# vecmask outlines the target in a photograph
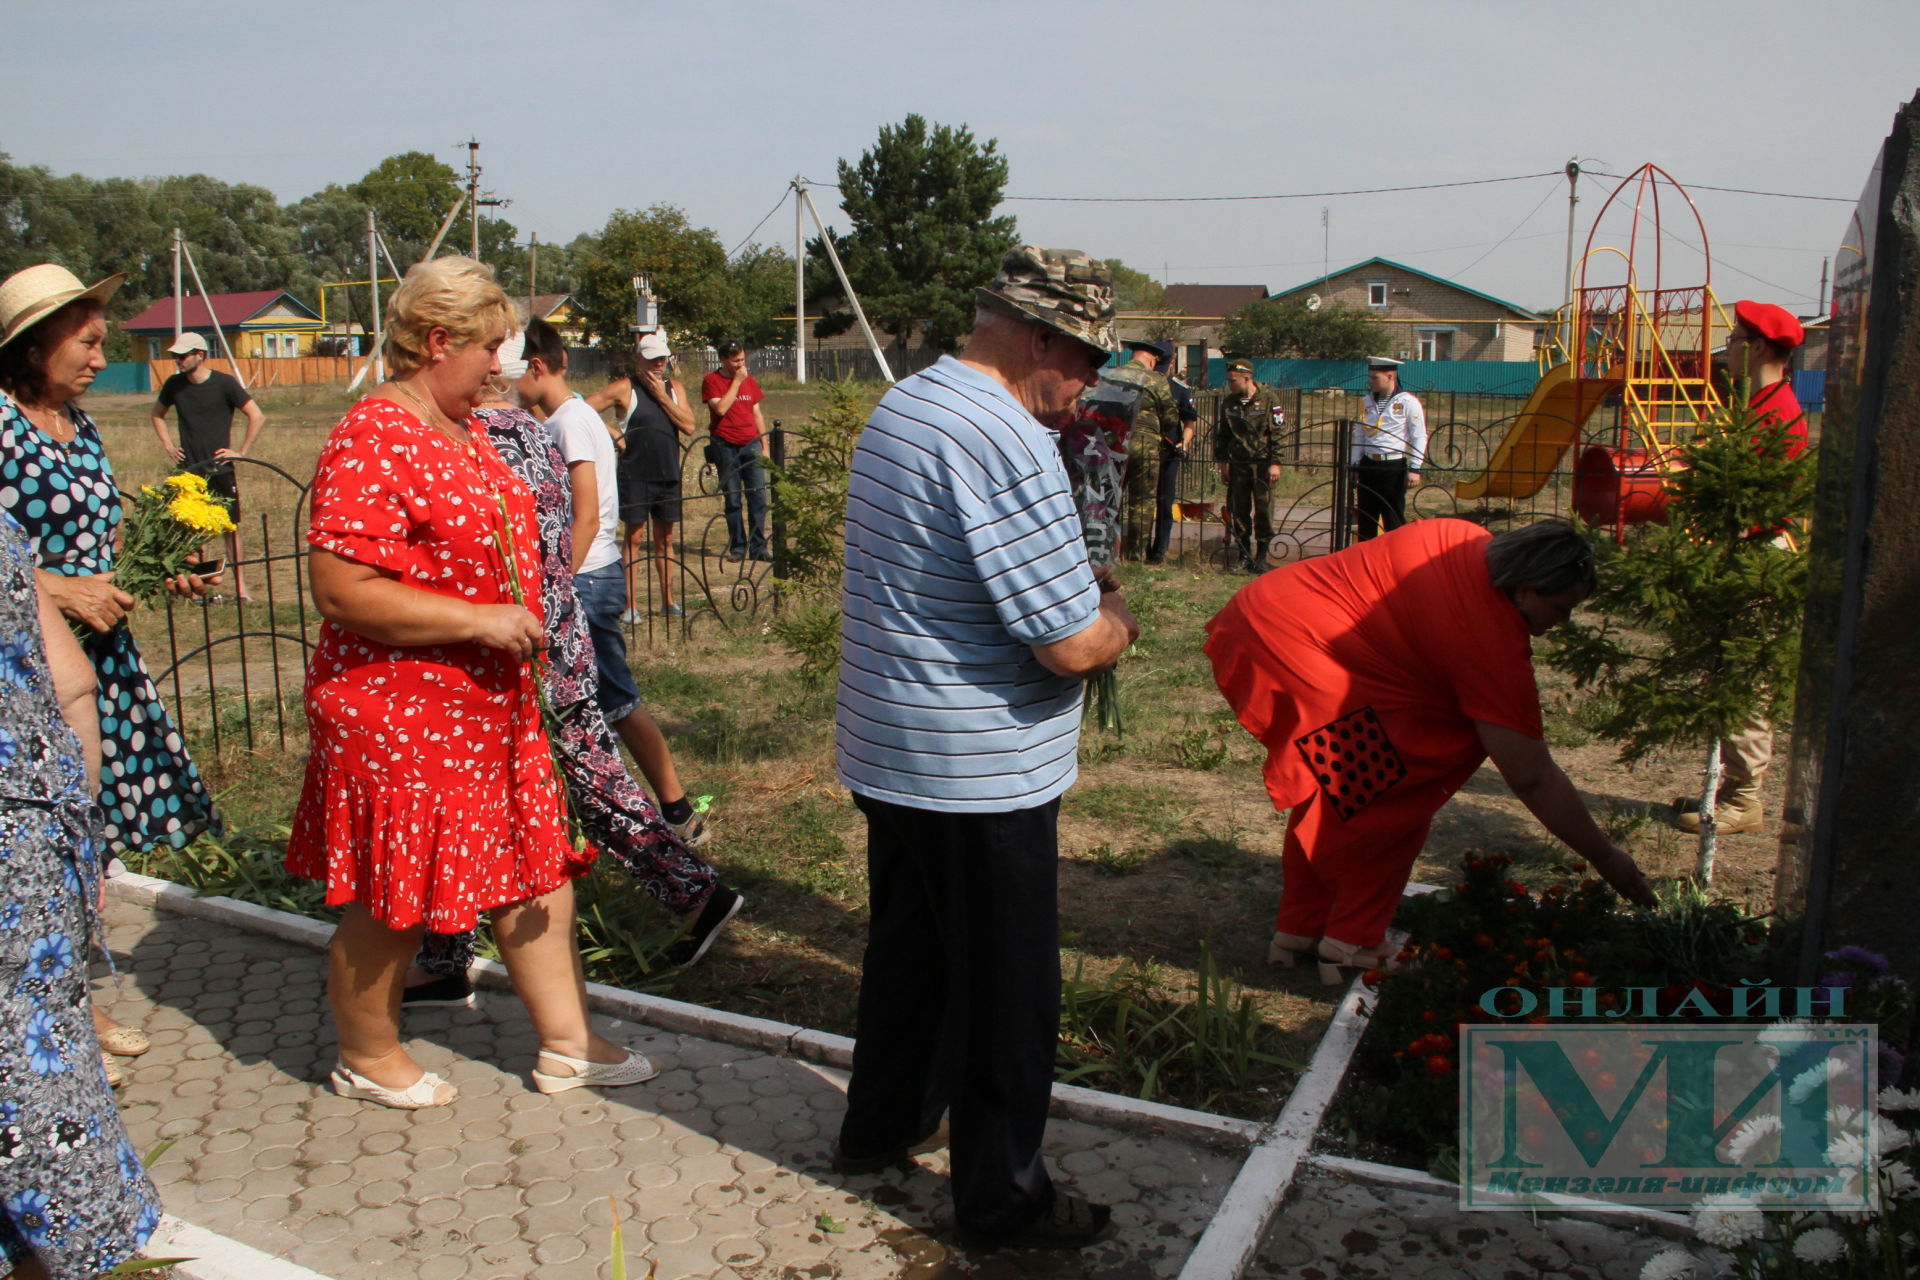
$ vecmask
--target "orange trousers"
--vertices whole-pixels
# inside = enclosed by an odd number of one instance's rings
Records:
[[[1370,949],[1383,942],[1437,811],[1479,767],[1479,759],[1421,783],[1407,777],[1344,820],[1322,791],[1291,810],[1283,847],[1283,890],[1276,917],[1277,931],[1312,938],[1326,937]]]

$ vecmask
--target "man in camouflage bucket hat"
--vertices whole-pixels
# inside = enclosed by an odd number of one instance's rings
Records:
[[[941,1113],[949,1114],[955,1222],[963,1239],[986,1247],[1083,1247],[1111,1232],[1111,1211],[1054,1186],[1041,1160],[1060,1014],[1057,817],[1061,796],[1075,780],[1084,678],[1111,666],[1139,632],[1134,616],[1091,570],[1061,454],[1048,427],[1095,381],[1112,345],[1109,269],[1082,253],[1023,247],[1008,254],[999,278],[979,292],[974,331],[965,349],[891,388],[876,407],[852,457],[846,513],[842,643],[836,726],[836,772],[866,819],[871,909],[857,1012],[853,1071],[833,1164],[840,1173],[882,1172],[942,1143]]]
[[[1120,350],[1112,325],[1114,307],[1111,267],[1081,251],[1046,249],[1024,244],[1011,250],[1004,256],[1000,272],[991,285],[976,288],[976,302],[981,306],[1013,318],[1030,320],[1075,338],[1107,355]]]

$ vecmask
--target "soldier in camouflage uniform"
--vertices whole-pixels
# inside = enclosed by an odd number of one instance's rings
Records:
[[[1228,365],[1228,391],[1221,401],[1214,429],[1213,450],[1227,494],[1227,512],[1229,529],[1228,572],[1263,572],[1270,567],[1264,555],[1273,535],[1271,511],[1271,485],[1280,475],[1281,433],[1285,415],[1275,391],[1254,381],[1252,363],[1237,359]]]
[[[1181,439],[1180,420],[1168,379],[1157,369],[1162,357],[1155,343],[1126,339],[1123,344],[1132,352],[1128,363],[1103,370],[1099,384],[1087,393],[1086,401],[1130,422],[1127,444],[1128,458],[1125,479],[1124,546],[1128,555],[1136,558],[1147,552],[1154,521],[1154,501],[1163,452],[1161,442]]]

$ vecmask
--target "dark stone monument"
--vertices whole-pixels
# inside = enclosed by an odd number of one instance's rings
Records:
[[[1804,983],[1819,976],[1823,952],[1852,943],[1886,954],[1906,980],[1920,985],[1920,681],[1920,94],[1897,114],[1837,258],[1828,382],[1810,554],[1809,596],[1775,895],[1781,928],[1780,977]],[[1885,1028],[1886,1039],[1909,1041],[1911,1028]]]

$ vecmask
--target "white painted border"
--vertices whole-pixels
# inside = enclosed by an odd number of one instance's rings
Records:
[[[1276,1121],[1249,1155],[1179,1273],[1179,1280],[1233,1280],[1242,1275],[1257,1253],[1290,1188],[1347,1071],[1371,1013],[1370,992],[1356,976]]]
[[[1627,1224],[1652,1234],[1691,1241],[1694,1237],[1688,1216],[1634,1205],[1615,1204],[1555,1193],[1538,1193],[1535,1204],[1516,1198],[1510,1208],[1491,1211],[1524,1213],[1542,1208],[1607,1225]],[[1421,1171],[1333,1155],[1310,1156],[1307,1162],[1319,1171],[1350,1181],[1439,1196],[1458,1206],[1460,1187]]]
[[[182,1257],[190,1259],[173,1267],[174,1273],[189,1280],[331,1280],[325,1275],[287,1261],[243,1243],[196,1226],[165,1213],[141,1252],[148,1257]]]

